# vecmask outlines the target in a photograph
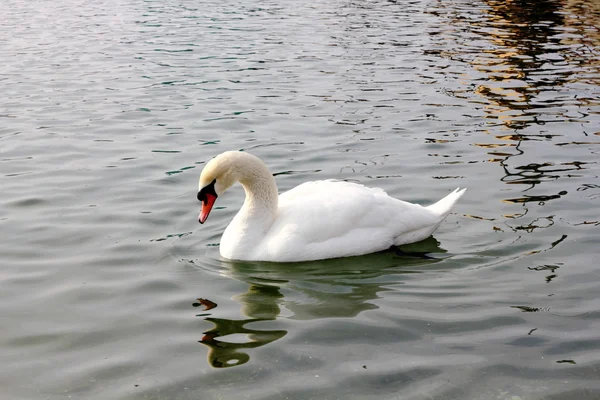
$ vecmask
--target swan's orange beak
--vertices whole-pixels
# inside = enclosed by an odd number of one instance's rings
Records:
[[[217,198],[218,197],[212,194],[208,193],[207,193],[204,200],[202,202],[201,213],[200,211],[199,220],[200,224],[202,224],[206,221]]]

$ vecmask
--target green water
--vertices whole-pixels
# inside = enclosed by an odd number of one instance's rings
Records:
[[[34,1],[11,0],[0,3],[0,230],[0,398],[15,399],[600,399],[600,307],[599,294],[600,158],[600,10],[594,1],[419,1],[229,2],[78,0]],[[240,186],[221,196],[206,225],[198,225],[197,179],[203,165],[221,151],[243,149],[262,158],[273,171],[281,192],[308,180],[338,178],[383,188],[392,196],[422,204],[432,203],[459,186],[469,188],[434,238],[396,250],[361,257],[298,264],[240,263],[219,258],[219,237],[244,200]]]

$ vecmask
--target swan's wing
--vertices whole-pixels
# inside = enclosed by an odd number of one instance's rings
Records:
[[[413,230],[437,222],[437,216],[425,207],[390,197],[382,188],[373,188],[354,183],[332,180],[307,182],[279,196],[279,208],[280,212],[277,219],[282,223],[291,223],[296,224],[301,232],[311,233],[314,238],[328,238],[334,236],[340,236],[344,233],[355,228],[367,228],[371,227],[383,229],[387,227],[395,226],[401,230]]]
[[[286,255],[290,258],[301,257],[300,252],[308,252],[314,257],[327,258],[330,252],[336,252],[334,256],[355,255],[382,250],[392,245],[397,235],[434,224],[438,221],[434,214],[422,206],[405,202],[388,196],[382,189],[367,187],[349,182],[328,180],[307,182],[279,196],[279,209],[276,220],[265,238],[265,250],[272,254]]]

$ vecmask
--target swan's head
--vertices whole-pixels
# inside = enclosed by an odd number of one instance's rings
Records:
[[[257,202],[277,206],[277,188],[272,175],[267,166],[258,158],[246,152],[240,151],[227,151],[217,156],[206,164],[200,175],[198,196],[198,200],[202,202],[202,207],[199,217],[200,224],[205,222],[217,198],[239,180],[246,190],[250,190],[250,197],[258,199]]]
[[[251,160],[257,158],[249,154],[238,151],[228,151],[220,154],[208,162],[202,171],[198,185],[198,200],[202,202],[202,208],[198,220],[202,225],[206,220],[214,204],[218,197],[240,179],[244,171],[248,170],[252,162]]]
[[[235,154],[240,152],[224,152],[207,163],[201,173],[199,181],[199,189],[197,199],[202,202],[202,206],[198,221],[202,224],[206,221],[217,198],[237,181]]]

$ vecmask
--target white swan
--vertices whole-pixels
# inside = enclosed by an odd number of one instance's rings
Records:
[[[435,204],[426,207],[402,201],[387,195],[382,189],[370,188],[358,184],[332,180],[306,182],[280,195],[273,176],[266,165],[258,158],[245,152],[229,151],[219,155],[207,163],[200,176],[198,198],[202,202],[199,223],[205,222],[217,198],[236,182],[240,181],[247,195],[242,207],[223,233],[220,244],[220,255],[226,258],[236,260],[286,262],[304,261],[361,255],[385,250],[394,245],[400,245],[419,241],[429,237],[447,216],[455,203],[463,194],[466,189],[457,189]]]

